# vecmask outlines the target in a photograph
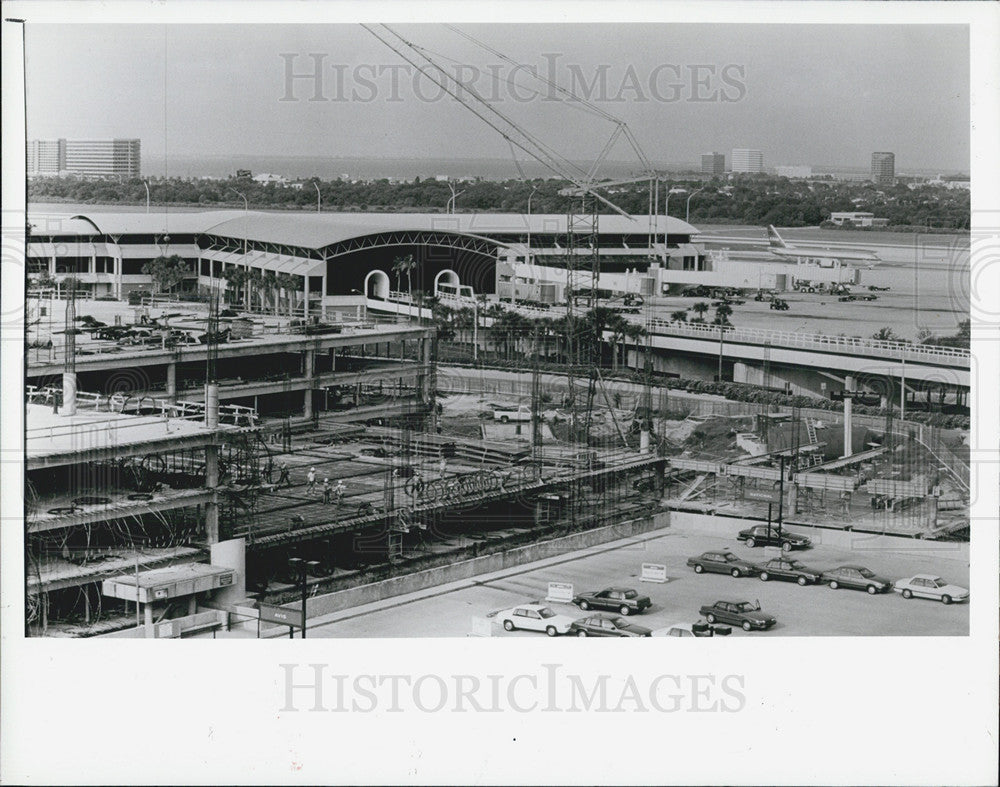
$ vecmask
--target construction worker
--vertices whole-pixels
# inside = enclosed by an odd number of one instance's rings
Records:
[[[307,494],[311,494],[315,490],[316,480],[316,474],[315,467],[310,467],[307,474],[307,488],[306,490]]]
[[[339,480],[333,490],[334,494],[336,498],[336,502],[339,506],[341,504],[346,488],[342,480]]]
[[[323,502],[328,505],[331,501],[332,487],[331,489],[329,478],[325,477],[323,481]]]
[[[279,469],[279,478],[276,487],[280,488],[284,485],[288,487],[292,486],[288,467],[286,463],[282,462]]]

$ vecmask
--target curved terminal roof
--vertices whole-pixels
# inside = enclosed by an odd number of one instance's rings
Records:
[[[320,213],[243,211],[237,210],[145,213],[141,212],[93,212],[60,216],[33,210],[29,218],[37,227],[37,234],[69,234],[90,235],[160,234],[164,233],[205,234],[313,249],[319,249],[357,237],[390,232],[450,232],[487,237],[518,233],[557,234],[566,233],[567,218],[566,214],[536,214],[529,217],[523,214],[479,213],[455,214],[412,213]],[[623,234],[646,235],[650,232],[649,216],[639,215],[632,219],[616,214],[600,216],[599,229],[602,234]],[[661,234],[665,227],[670,235],[697,235],[699,230],[678,218],[657,217],[656,231]]]

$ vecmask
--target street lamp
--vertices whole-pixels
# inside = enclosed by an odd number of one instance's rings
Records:
[[[320,213],[321,211],[321,193],[317,183],[313,180],[313,185],[317,192],[317,212]]]
[[[689,223],[689,218],[690,202],[693,197],[697,194],[705,190],[705,186],[689,194],[686,203],[686,210],[685,221]]]
[[[293,557],[288,560],[289,567],[293,572],[300,587],[301,593],[301,622],[302,638],[306,638],[306,622],[307,584],[306,579],[309,572],[320,565],[318,561],[305,561],[301,558]]]
[[[465,192],[465,190],[455,192],[455,186],[451,182],[447,182],[452,194],[452,195],[448,202],[446,212],[450,214],[454,212],[456,198]]]

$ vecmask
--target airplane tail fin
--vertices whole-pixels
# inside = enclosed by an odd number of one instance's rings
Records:
[[[769,225],[767,233],[770,247],[775,248],[786,248],[787,246],[773,225]]]

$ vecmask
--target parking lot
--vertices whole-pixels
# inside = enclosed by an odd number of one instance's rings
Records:
[[[552,557],[543,561],[325,616],[310,621],[309,637],[461,637],[471,633],[473,616],[483,617],[521,603],[544,600],[550,582],[573,584],[575,593],[613,586],[632,587],[651,598],[653,607],[630,619],[650,629],[699,620],[699,607],[719,600],[760,602],[762,610],[778,619],[769,631],[747,633],[734,628],[733,637],[900,635],[968,635],[970,606],[919,599],[906,600],[894,592],[872,597],[863,591],[817,585],[801,587],[792,582],[733,577],[717,574],[697,574],[685,565],[687,558],[711,549],[727,548],[752,562],[763,563],[773,555],[762,548],[750,549],[732,539],[666,529],[645,536]],[[846,549],[820,545],[793,553],[805,565],[823,570],[846,564],[862,565],[893,581],[919,573],[935,574],[968,588],[969,568],[964,560],[884,549]],[[642,562],[666,565],[668,582],[661,584],[640,581]],[[577,618],[586,615],[572,604],[551,603],[552,610]],[[545,637],[539,633],[519,631],[507,633],[496,624],[493,636],[516,637]]]

